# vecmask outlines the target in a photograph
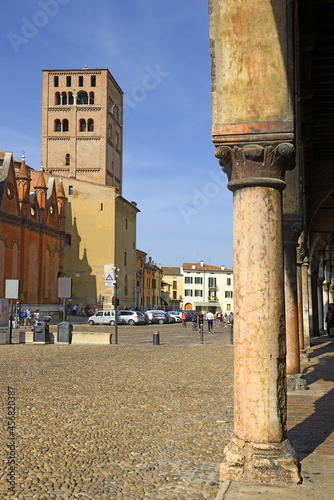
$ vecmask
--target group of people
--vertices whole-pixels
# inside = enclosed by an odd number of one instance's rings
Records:
[[[24,312],[23,315],[24,323],[24,327],[29,326],[31,326],[31,323],[40,319],[40,314],[38,309],[36,309],[32,316],[29,306]]]
[[[216,315],[210,311],[204,315],[200,311],[199,313],[195,311],[191,315],[192,329],[197,331],[197,325],[203,324],[205,320],[208,325],[208,330],[210,334],[214,327],[215,328],[221,325],[225,325],[233,323],[233,313],[223,315],[223,313],[216,313]],[[182,314],[182,321],[183,327],[187,327],[188,319],[188,314],[184,311]],[[333,318],[334,320],[334,313]]]

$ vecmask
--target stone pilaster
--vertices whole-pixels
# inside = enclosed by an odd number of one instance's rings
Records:
[[[287,377],[287,386],[289,391],[296,390],[306,389],[306,382],[302,377],[300,371],[300,353],[298,323],[298,308],[297,285],[297,257],[296,252],[298,241],[302,228],[301,221],[293,217],[284,216],[283,221],[284,243],[284,281],[285,303],[286,329],[286,339],[287,359],[286,363]]]
[[[233,191],[234,257],[234,357],[235,435],[225,449],[225,459],[221,466],[220,474],[221,480],[230,479],[254,482],[282,482],[297,483],[301,480],[294,451],[286,438],[286,384],[283,261],[282,214],[282,191],[285,187],[284,174],[293,159],[293,144],[276,142],[228,144],[216,147],[215,154],[229,179],[228,188]]]

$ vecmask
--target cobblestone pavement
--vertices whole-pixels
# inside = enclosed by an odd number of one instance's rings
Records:
[[[161,346],[152,346],[152,332],[158,329],[148,325],[141,327],[119,326],[119,345],[96,346],[60,345],[1,345],[0,383],[2,431],[0,441],[0,499],[121,499],[132,500],[155,499],[214,499],[218,491],[218,473],[224,447],[229,440],[233,429],[233,386],[232,379],[233,349],[230,345],[229,328],[219,327],[210,335],[205,332],[204,345],[200,345],[198,333],[178,325],[159,325]],[[14,436],[10,433],[8,409],[16,403]],[[15,455],[15,469],[11,471],[8,461]],[[14,491],[9,490],[9,477],[16,481]],[[13,331],[13,341],[18,343],[18,331]],[[105,327],[95,327],[98,331]]]

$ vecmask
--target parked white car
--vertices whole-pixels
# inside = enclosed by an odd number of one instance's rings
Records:
[[[174,317],[176,322],[181,322],[182,320],[182,313],[178,311],[168,311],[168,313],[169,315]]]
[[[119,310],[120,316],[123,321],[121,322],[124,322],[129,325],[142,324],[146,324],[146,320],[144,316],[141,312],[137,311],[127,310]]]
[[[95,315],[89,317],[88,322],[90,325],[101,324],[106,324],[115,325],[115,310],[98,310]],[[122,324],[123,322],[120,317],[120,314],[118,310],[117,312],[117,318],[118,318],[117,322],[118,324]]]

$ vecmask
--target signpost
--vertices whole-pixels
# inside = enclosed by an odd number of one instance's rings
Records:
[[[12,313],[12,301],[13,299],[17,300],[19,297],[19,280],[15,279],[11,279],[11,280],[6,279],[5,290],[5,297],[6,299],[10,299],[10,311],[9,332],[9,344],[13,343],[12,342],[12,324],[13,320]]]
[[[65,299],[61,301],[62,310],[61,308],[62,315],[64,314],[64,317],[62,316],[62,320],[66,321],[66,298],[71,298],[72,296],[72,278],[68,277],[59,277],[58,280],[58,298]]]
[[[110,273],[105,273],[105,286],[114,286],[116,283],[116,277],[115,273],[112,273],[108,272]]]
[[[115,266],[109,266],[112,271],[106,272],[105,273],[105,286],[114,286],[114,295],[112,298],[112,304],[114,305],[115,317],[115,344],[118,344],[117,313],[118,300],[117,297],[117,275],[116,273],[119,269]],[[105,266],[105,269],[109,267]]]

